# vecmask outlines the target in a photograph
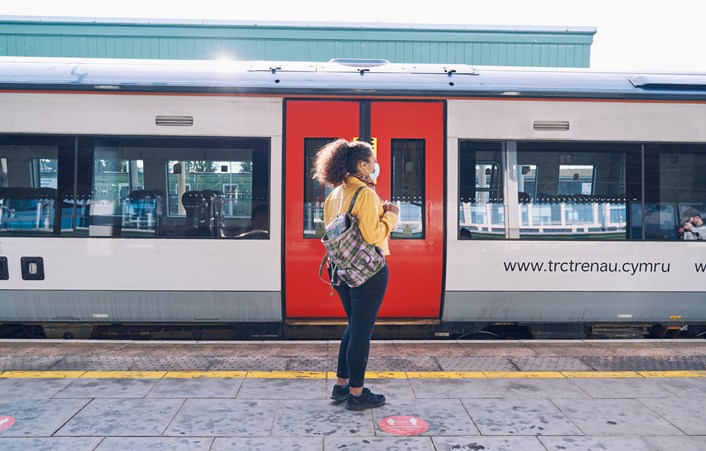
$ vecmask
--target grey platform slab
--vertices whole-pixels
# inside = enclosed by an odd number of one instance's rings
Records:
[[[121,399],[130,398],[143,398],[150,392],[159,381],[159,379],[99,379],[87,378],[85,379],[75,379],[63,389],[53,396],[56,398],[117,398]]]
[[[50,398],[54,396],[74,381],[71,379],[54,379],[48,378],[46,379],[0,379],[0,392],[3,400],[20,399],[27,399]]]
[[[676,450],[681,451],[703,451],[706,443],[706,437],[702,436],[688,437],[690,436],[663,436],[659,437],[654,436],[650,437],[645,437],[645,440],[651,444],[657,451],[672,451]]]
[[[516,436],[523,435],[583,435],[582,431],[577,428],[562,411],[549,401],[544,399],[489,400],[462,400],[482,435],[512,435]],[[577,402],[571,399],[572,404]]]
[[[505,398],[513,399],[518,398],[560,398],[583,399],[589,398],[588,394],[574,383],[573,380],[563,379],[494,379],[489,381],[494,390],[498,392]]]
[[[543,436],[538,438],[545,446],[548,451],[562,451],[566,450],[585,451],[653,451],[655,449],[646,442],[643,438],[639,437],[547,437]]]
[[[556,399],[552,401],[575,424],[588,436],[619,435],[683,435],[680,431],[661,416],[651,411],[641,401],[630,399],[591,399],[578,401],[565,399]],[[576,435],[578,434],[564,434],[553,435]]]
[[[598,378],[596,379],[588,378],[586,379],[573,379],[572,382],[593,398],[624,399],[651,398],[671,398],[675,397],[672,393],[659,387],[659,385],[651,380],[638,378]]]
[[[435,451],[432,441],[429,437],[375,437],[357,438],[327,437],[324,440],[324,451],[373,451]]]
[[[243,378],[175,378],[173,379],[163,379],[158,382],[147,395],[148,398],[173,398],[177,399],[192,398],[235,398],[243,382]]]
[[[301,437],[293,438],[284,438],[280,437],[274,438],[260,437],[254,438],[216,438],[210,451],[319,451],[323,450],[323,438],[305,438]]]
[[[138,450],[161,451],[210,451],[214,438],[151,437],[106,437],[95,450],[97,451],[115,451]]]
[[[16,422],[12,427],[0,433],[0,438],[9,437],[49,437],[58,429],[73,417],[89,403],[90,399],[69,399],[65,400],[57,399],[17,399],[0,403],[0,412],[4,415],[14,417]]]
[[[706,405],[703,398],[686,399],[680,398],[673,398],[671,399],[640,399],[641,402],[654,412],[688,435],[699,435],[706,436]],[[706,450],[706,437],[704,440],[704,447]]]
[[[491,437],[487,436],[469,437],[433,437],[433,441],[436,451],[457,451],[461,450],[466,451],[476,450],[491,451],[546,451],[545,447],[540,443],[536,437]]]
[[[95,399],[62,427],[55,435],[60,436],[158,436],[162,434],[184,402],[184,400],[164,399]],[[66,402],[71,400],[60,400]]]
[[[496,390],[489,379],[423,379],[411,379],[410,383],[417,399],[464,398],[502,398],[500,391]]]
[[[271,379],[244,379],[237,395],[237,399],[323,399],[328,397],[327,390],[327,381],[324,379],[283,379],[275,378]]]
[[[706,398],[706,378],[694,378],[690,379],[684,378],[655,378],[651,380],[667,391],[680,398],[692,399],[695,398]]]
[[[177,415],[172,420],[164,434],[165,436],[206,437],[228,437],[269,436],[271,431],[277,403],[272,400],[188,399],[184,404]]]
[[[375,436],[371,414],[370,410],[355,412],[346,410],[342,402],[334,402],[330,400],[289,400],[287,401],[279,401],[277,412],[272,432],[273,436],[287,437],[328,436],[337,436],[341,435],[353,437],[371,437]]]
[[[103,438],[64,438],[48,437],[46,438],[0,438],[0,450],[7,451],[28,451],[32,450],[51,451],[93,451]]]

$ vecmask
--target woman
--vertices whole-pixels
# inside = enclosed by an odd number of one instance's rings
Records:
[[[375,191],[374,181],[380,172],[372,147],[367,143],[358,141],[352,142],[340,139],[324,146],[316,155],[314,178],[335,188],[327,198],[324,205],[324,222],[327,226],[339,215],[347,212],[357,188],[365,187],[358,196],[351,214],[357,218],[362,238],[368,243],[379,247],[385,255],[389,255],[388,236],[396,227],[399,210],[394,204],[381,200]],[[388,269],[386,264],[382,269],[361,285],[354,288],[342,281],[336,288],[348,319],[348,325],[343,334],[339,351],[336,382],[331,398],[340,401],[346,400],[346,409],[358,410],[385,405],[385,396],[371,392],[368,388],[364,388],[364,379],[373,327],[386,290],[388,279]]]

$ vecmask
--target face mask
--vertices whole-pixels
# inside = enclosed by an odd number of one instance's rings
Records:
[[[370,179],[374,181],[378,178],[380,172],[380,168],[378,162],[374,163],[374,172],[369,175]]]

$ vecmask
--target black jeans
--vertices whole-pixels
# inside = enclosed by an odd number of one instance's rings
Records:
[[[360,286],[353,288],[342,282],[336,288],[342,303],[348,319],[348,325],[343,334],[339,351],[337,371],[337,377],[349,380],[350,387],[363,387],[371,339],[375,321],[386,291],[388,280],[388,266],[386,265],[380,271]]]

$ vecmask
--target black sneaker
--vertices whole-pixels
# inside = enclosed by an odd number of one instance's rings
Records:
[[[330,398],[337,401],[344,401],[348,399],[350,392],[349,384],[344,385],[346,386],[334,385],[332,393]]]
[[[368,388],[364,388],[362,394],[358,396],[349,395],[345,407],[349,410],[363,410],[363,409],[379,407],[385,404],[386,400],[384,395],[376,394],[372,393]]]

